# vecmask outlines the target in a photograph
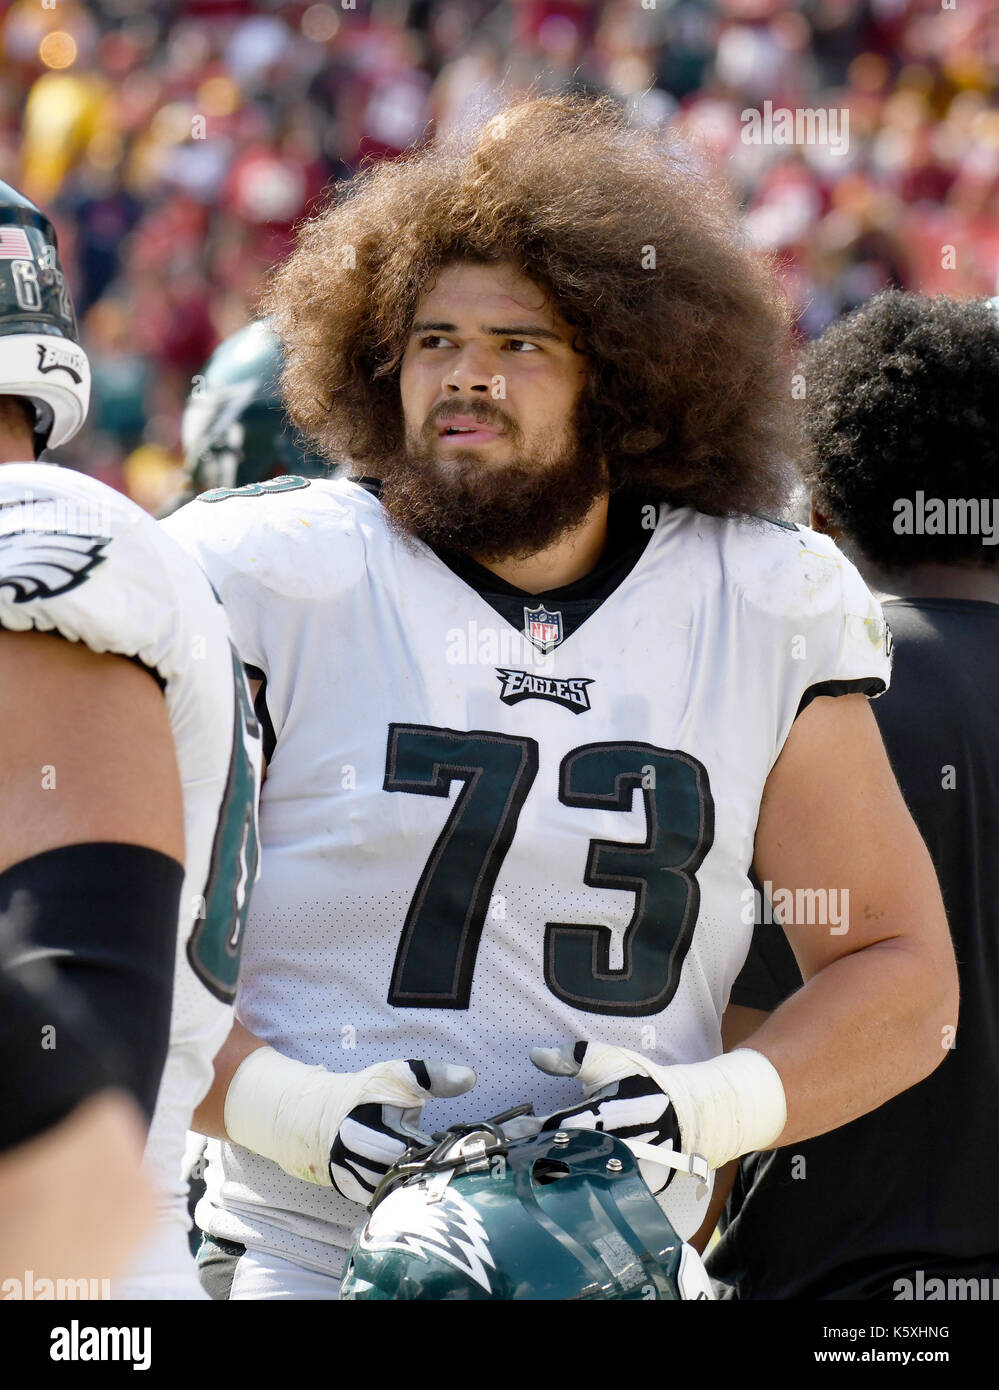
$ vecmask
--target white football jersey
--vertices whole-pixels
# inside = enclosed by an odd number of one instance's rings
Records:
[[[155,1236],[116,1291],[117,1297],[203,1297],[187,1247],[187,1184],[181,1168],[191,1114],[211,1085],[213,1058],[230,1030],[242,933],[257,857],[255,799],[260,767],[260,735],[223,611],[204,575],[140,507],[94,479],[48,464],[0,466],[0,627],[56,633],[98,651],[131,657],[147,668],[163,689],[182,782],[186,857],[177,945],[169,1049],[147,1143],[147,1163],[158,1192],[158,1226]]]
[[[227,610],[241,657],[266,675],[266,704],[276,740],[261,798],[262,871],[247,927],[236,1012],[247,1027],[293,1059],[349,1072],[389,1058],[441,1059],[474,1066],[479,1083],[468,1096],[427,1105],[423,1129],[482,1118],[530,1099],[539,1115],[581,1100],[578,1082],[544,1076],[528,1060],[531,1047],[591,1038],[641,1051],[660,1064],[704,1060],[721,1052],[720,1018],[751,941],[753,914],[749,874],[762,790],[799,710],[812,694],[883,691],[890,677],[884,617],[854,568],[824,535],[757,519],[726,520],[663,505],[647,548],[625,579],[573,633],[542,655],[559,633],[559,612],[524,613],[534,640],[516,630],[424,544],[399,539],[377,499],[353,481],[283,480],[206,495],[169,518],[166,528],[202,562]],[[338,1274],[362,1209],[236,1145],[214,1144],[200,1223],[222,1237]],[[691,1177],[675,1179],[667,1212],[684,1237],[700,1224],[709,1189]]]

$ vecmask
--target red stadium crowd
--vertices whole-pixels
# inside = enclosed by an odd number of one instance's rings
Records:
[[[290,231],[333,181],[347,176],[366,159],[388,157],[531,89],[610,92],[643,124],[661,125],[673,145],[725,172],[744,207],[753,244],[777,255],[807,338],[887,284],[962,297],[999,290],[999,13],[992,0],[467,0],[273,0],[0,0],[0,175],[54,213],[95,376],[90,429],[74,442],[72,460],[156,508],[178,461],[180,409],[213,345],[251,318],[263,279],[290,244]]]

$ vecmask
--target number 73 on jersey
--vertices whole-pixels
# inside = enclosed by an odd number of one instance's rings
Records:
[[[695,875],[713,841],[715,812],[704,765],[686,753],[637,742],[592,743],[571,749],[561,761],[557,787],[535,786],[539,768],[538,744],[532,737],[394,723],[389,727],[384,789],[394,793],[449,797],[454,780],[463,784],[425,864],[409,906],[395,960],[388,1000],[394,1007],[468,1008],[476,957],[497,877],[515,836],[520,814],[528,795],[554,795],[566,806],[628,812],[637,793],[642,797],[647,827],[644,844],[591,839],[583,881],[592,887],[631,891],[636,902],[624,935],[622,966],[610,968],[611,930],[603,925],[551,922],[544,924],[544,965],[546,986],[560,999],[583,1012],[642,1017],[662,1012],[674,996],[697,919],[700,893]]]

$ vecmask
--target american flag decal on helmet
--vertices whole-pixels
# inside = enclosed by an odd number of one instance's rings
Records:
[[[22,258],[33,259],[33,255],[29,240],[25,231],[19,227],[0,227],[0,259],[18,259]]]

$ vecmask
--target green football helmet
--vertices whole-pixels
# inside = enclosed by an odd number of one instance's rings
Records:
[[[279,342],[264,319],[235,332],[217,347],[200,376],[196,377],[181,423],[188,498],[213,488],[237,488],[287,474],[303,476],[329,476],[331,465],[303,443],[285,414],[278,387],[283,361]]]
[[[640,1175],[637,1160],[626,1143],[609,1134],[590,1130],[551,1131],[507,1141],[498,1122],[511,1118],[509,1114],[492,1121],[456,1127],[430,1148],[408,1154],[390,1171],[375,1193],[369,1218],[354,1242],[341,1288],[343,1300],[672,1300],[713,1298],[709,1282],[696,1252],[679,1238]]]
[[[0,181],[0,394],[22,398],[34,413],[33,429],[36,458],[45,448],[56,448],[72,439],[85,422],[89,404],[91,376],[88,360],[79,342],[75,314],[59,259],[56,234],[47,216],[12,186]]]

